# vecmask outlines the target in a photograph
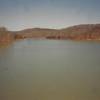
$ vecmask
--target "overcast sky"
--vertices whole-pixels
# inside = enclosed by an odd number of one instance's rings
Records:
[[[0,0],[0,27],[3,26],[7,27],[10,30],[19,30],[27,28],[39,27],[44,28],[64,28],[70,26],[79,24],[96,23],[100,23],[100,0]]]

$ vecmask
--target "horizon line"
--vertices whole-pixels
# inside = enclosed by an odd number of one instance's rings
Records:
[[[47,29],[56,30],[60,30],[65,29],[71,27],[84,25],[100,25],[100,23],[84,23],[82,24],[75,24],[71,25],[61,28],[55,28],[43,27],[29,27],[21,29],[15,30],[11,30],[5,26],[0,26],[0,28],[4,28],[8,31],[17,32],[17,31],[21,31],[29,29]]]

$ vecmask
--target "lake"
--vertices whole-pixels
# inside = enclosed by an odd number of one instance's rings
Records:
[[[100,43],[98,42],[91,42],[93,41],[83,42],[85,41],[80,42],[61,40],[33,40],[30,39],[26,40],[22,40],[16,41],[8,46],[0,48],[0,100],[100,100]]]

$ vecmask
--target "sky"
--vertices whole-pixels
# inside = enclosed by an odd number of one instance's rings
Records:
[[[59,29],[64,28],[75,25],[82,24],[93,24],[100,23],[100,0],[0,0],[0,27],[6,27],[9,29],[7,30],[12,30],[16,31],[17,30],[21,30],[27,28],[38,28],[36,27],[43,28],[50,28]]]

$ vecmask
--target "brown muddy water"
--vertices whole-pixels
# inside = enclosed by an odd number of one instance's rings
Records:
[[[52,40],[23,40],[21,41],[17,41],[14,43],[6,47],[0,48],[0,100],[100,100],[100,43],[96,42],[81,42]]]

